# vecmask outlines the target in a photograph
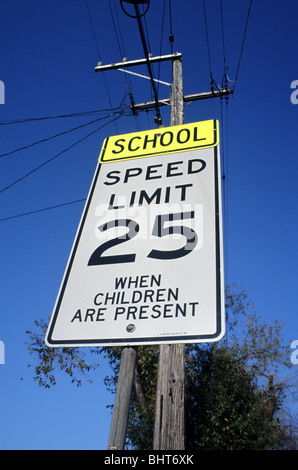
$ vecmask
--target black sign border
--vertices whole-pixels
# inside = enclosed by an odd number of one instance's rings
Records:
[[[216,332],[212,334],[196,335],[184,335],[137,338],[132,338],[129,340],[125,338],[108,339],[54,340],[52,338],[56,322],[68,280],[84,226],[89,209],[95,189],[102,164],[99,163],[97,168],[82,217],[71,255],[63,281],[55,309],[52,316],[49,329],[46,336],[46,340],[47,344],[53,347],[105,346],[109,345],[118,346],[129,346],[145,344],[149,345],[173,343],[199,343],[216,341],[221,337],[224,326],[222,323],[222,303],[221,299],[222,289],[222,277],[224,272],[221,254],[221,234],[220,205],[221,203],[219,189],[219,167],[218,169],[219,161],[218,145],[214,147],[214,172],[215,194],[216,239],[216,286],[217,298],[216,302],[217,308],[217,312],[216,316],[217,326]],[[217,132],[216,125],[216,121],[214,121],[215,127],[215,132]]]

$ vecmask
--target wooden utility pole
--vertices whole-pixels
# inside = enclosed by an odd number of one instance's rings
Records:
[[[185,446],[184,415],[184,400],[185,348],[184,344],[160,344],[157,384],[156,409],[155,416],[153,450],[184,450]],[[136,349],[127,347],[123,350],[110,431],[108,443],[108,450],[120,450],[124,449],[130,402],[135,368],[136,360]],[[171,108],[171,125],[179,125],[184,123],[184,103],[181,54],[172,55],[173,72],[172,93],[170,98]]]
[[[154,432],[153,445],[153,450],[184,450],[185,446],[184,425],[184,381],[185,349],[183,344],[165,344],[160,346],[157,385]]]
[[[184,450],[185,446],[184,414],[185,348],[184,344],[164,344],[160,345],[157,383],[156,394],[156,402],[154,432],[153,445],[153,450]],[[171,126],[184,124],[184,109],[182,67],[182,62],[180,57],[173,60],[173,78],[171,100]]]
[[[184,408],[185,356],[185,344],[160,344],[156,399],[156,407],[153,444],[153,450],[185,450],[185,412]],[[154,57],[147,55],[145,59],[129,61],[125,60],[116,64],[104,65],[100,62],[95,68],[96,72],[107,70],[119,69],[127,73],[126,68],[144,64],[149,65],[154,62],[172,60],[173,71],[172,92],[170,99],[158,100],[156,96],[154,101],[132,105],[132,112],[153,108],[158,110],[160,106],[171,104],[171,126],[184,124],[184,102],[191,102],[199,100],[227,96],[233,92],[227,88],[183,96],[182,59],[182,54],[177,52],[169,55]],[[136,359],[136,350],[132,348],[125,348],[123,352],[116,394],[108,445],[108,449],[113,450],[124,448],[129,409]],[[149,78],[153,84],[154,79],[150,76],[145,78]]]
[[[182,64],[182,60],[181,55],[180,57],[174,58],[172,62],[173,71],[172,88],[172,93],[170,98],[171,108],[171,114],[170,125],[172,126],[176,125],[180,125],[184,123],[184,102],[183,87]]]
[[[109,436],[107,450],[124,450],[128,419],[132,390],[137,353],[136,349],[132,347],[125,347],[122,352],[121,362],[114,404]]]
[[[135,349],[127,346],[123,351],[122,356],[111,423],[107,449],[110,450],[123,450],[125,445],[125,440],[128,420],[128,416],[137,354]],[[142,59],[133,61],[125,61],[115,64],[104,65],[100,63],[94,68],[97,72],[105,70],[120,69],[124,70],[129,67],[157,61],[173,60],[173,75],[175,78],[175,85],[173,82],[172,104],[171,108],[173,113],[176,117],[171,117],[171,123],[183,123],[183,95],[181,65],[181,54],[177,53],[165,56],[151,57],[147,56],[146,59]],[[175,364],[177,353],[174,353],[173,358],[174,362],[171,371],[164,372],[160,368],[159,376],[164,377],[171,375],[172,386],[169,390],[176,398],[176,390],[181,399],[175,399],[174,403],[181,403],[183,410],[184,404],[181,400],[184,395],[184,385],[180,393],[174,384],[184,383],[184,361],[180,368]],[[171,359],[168,353],[168,345],[165,345],[163,350],[165,355],[165,364],[170,363]],[[184,411],[178,415],[183,417],[180,427],[179,435],[184,435]],[[182,449],[182,441],[178,440],[177,445],[175,442],[173,449]],[[170,346],[171,351],[178,350],[184,351],[180,345]],[[159,419],[159,422],[164,424],[168,421]],[[173,414],[173,409],[169,408],[169,412]],[[156,103],[157,97],[154,103],[155,108],[158,103]],[[166,444],[162,444],[166,446],[161,448],[168,448]],[[183,373],[182,382],[180,378]],[[176,423],[178,419],[182,419],[177,417]],[[149,78],[153,81],[152,77]]]

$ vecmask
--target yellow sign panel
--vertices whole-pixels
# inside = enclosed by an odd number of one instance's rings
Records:
[[[214,147],[219,144],[218,120],[208,120],[199,122],[138,132],[109,137],[105,141],[99,159],[100,163],[106,163],[165,154],[173,153],[202,148]]]

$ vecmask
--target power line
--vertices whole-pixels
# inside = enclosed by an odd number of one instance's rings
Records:
[[[93,36],[95,43],[99,61],[101,61],[101,57],[98,43],[92,18],[91,13],[89,6],[88,0],[85,0],[88,13],[89,20],[92,31]],[[111,110],[112,108],[112,104],[108,86],[105,75],[103,72],[103,77],[105,85],[107,95],[110,106]],[[117,134],[119,133],[116,122],[114,122]]]
[[[112,112],[116,111],[120,109],[120,107],[116,107],[111,109],[109,108],[105,108],[105,109],[74,113],[57,115],[50,116],[46,116],[30,118],[26,118],[10,120],[0,121],[0,126],[3,125],[7,125],[23,123],[35,122],[40,121],[54,119],[66,118],[73,117],[84,117],[88,116],[97,115],[104,112]]]
[[[206,38],[207,46],[208,60],[209,64],[210,82],[211,86],[211,90],[213,90],[213,80],[212,76],[211,57],[209,40],[208,28],[207,21],[206,9],[205,0],[203,0],[204,19],[205,27]]]
[[[163,12],[162,17],[161,32],[160,43],[160,47],[159,54],[161,57],[162,53],[162,46],[163,36],[163,32],[165,17],[165,13],[166,1],[168,0],[164,0]],[[159,82],[160,76],[161,62],[159,62],[158,65],[158,86],[157,90],[159,93]]]
[[[223,217],[224,221],[223,225],[224,233],[224,244],[225,258],[227,261],[225,266],[226,276],[228,280],[228,246],[229,248],[228,235],[229,237],[228,230],[229,222],[228,218],[229,210],[228,205],[229,199],[228,195],[229,177],[228,165],[229,147],[229,142],[228,138],[229,134],[228,104],[228,100],[226,100],[226,114],[224,119],[223,106],[223,100],[221,97],[221,106],[220,110],[221,114],[221,139],[222,143],[221,147],[222,163],[222,172],[223,194]]]
[[[95,44],[95,45],[97,52],[99,60],[101,60],[101,59],[98,42],[97,39],[95,32],[95,31],[92,18],[91,13],[89,6],[88,0],[84,0],[86,1],[86,5],[89,19],[90,25],[92,32]]]
[[[117,22],[117,26],[115,20],[113,10],[111,5],[110,0],[108,0],[110,12],[111,13],[112,21],[117,42],[121,59],[123,60],[126,55],[125,50],[124,43],[122,35],[121,30],[119,19],[116,6],[115,4],[115,0],[114,0],[114,4],[115,14]],[[127,74],[128,73],[125,73],[125,77],[129,96],[132,110],[137,130],[140,130],[137,114],[134,110],[134,106],[135,102],[134,101],[131,82]],[[118,25],[119,34],[118,35],[117,27]]]
[[[240,65],[242,58],[246,36],[248,24],[249,19],[251,10],[252,2],[252,0],[250,0],[247,16],[246,21],[245,27],[244,34],[242,42],[240,54],[237,68],[234,83],[234,89],[237,81]]]
[[[173,55],[173,48],[174,38],[172,24],[172,9],[171,0],[169,0],[169,11],[170,29],[169,41],[170,43],[171,52]]]
[[[224,77],[226,77],[227,68],[226,63],[226,52],[225,48],[224,31],[223,15],[222,0],[220,0],[220,8],[221,24],[222,42],[223,49],[224,67]]]
[[[68,147],[63,150],[46,161],[40,165],[24,175],[13,182],[7,186],[0,190],[0,194],[12,187],[32,174],[51,162],[77,145],[85,140],[89,137],[97,132],[107,125],[120,118],[123,114],[123,112],[121,112],[118,116],[107,122],[98,128],[94,130]]]
[[[112,115],[110,113],[109,115],[104,117],[98,118],[89,122],[73,128],[69,130],[61,132],[50,137],[42,139],[22,147],[20,147],[9,152],[0,155],[0,159],[6,156],[11,155],[19,151],[27,149],[39,144],[42,143],[49,141],[55,138],[60,136],[65,135],[74,131],[88,126],[94,123],[107,118]]]
[[[55,209],[60,208],[65,206],[74,204],[86,201],[86,198],[81,198],[83,199],[80,199],[72,201],[51,206],[44,208],[31,211],[25,213],[19,214],[12,216],[7,217],[0,219],[0,222],[2,222],[17,218],[26,216],[38,213]]]
[[[149,59],[149,53],[141,17],[145,15],[148,10],[150,2],[148,1],[143,3],[143,13],[140,13],[139,8],[138,2],[134,1],[130,2],[134,5],[135,16],[128,13],[124,8],[121,0],[120,0],[121,6],[125,14],[131,17],[137,19],[140,35],[145,57],[148,71],[150,79],[153,92],[156,112],[156,116],[155,121],[156,123],[161,124],[162,121],[160,113],[157,92],[154,81],[152,70],[151,63]],[[147,35],[147,40],[149,44],[149,36],[146,21],[145,19],[145,24]],[[148,7],[144,6],[145,3]]]
[[[147,64],[148,72],[150,77],[152,89],[153,91],[155,104],[156,112],[156,121],[161,124],[161,117],[159,108],[158,99],[157,93],[154,81],[151,65],[149,61],[149,54],[147,45],[141,19],[139,12],[138,5],[136,4],[134,5],[138,24],[139,30],[143,47],[144,53],[147,60]]]
[[[112,9],[110,0],[108,0],[109,7],[113,25],[118,47],[120,54],[122,60],[125,55],[125,52],[123,40],[121,35],[121,40],[122,46],[121,46],[119,37],[120,35],[120,29],[119,32],[119,36],[118,34],[115,22],[114,15]],[[118,24],[118,29],[119,27],[119,22]]]

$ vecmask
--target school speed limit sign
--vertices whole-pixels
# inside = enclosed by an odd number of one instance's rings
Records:
[[[105,140],[50,322],[46,337],[46,344],[51,347],[72,346],[128,345],[148,344],[206,342],[218,341],[224,333],[223,255],[219,145],[218,122],[214,120],[200,122],[110,137]]]

